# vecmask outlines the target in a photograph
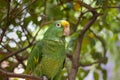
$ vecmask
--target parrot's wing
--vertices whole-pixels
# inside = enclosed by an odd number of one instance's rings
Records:
[[[26,72],[27,74],[31,74],[34,70],[36,67],[40,62],[42,55],[42,41],[40,41],[36,43],[31,52],[27,63]]]

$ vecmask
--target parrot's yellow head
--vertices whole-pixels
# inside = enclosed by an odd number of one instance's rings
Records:
[[[70,25],[68,21],[64,20],[62,20],[61,23],[64,27],[70,27]]]
[[[61,24],[64,28],[63,33],[64,36],[68,36],[70,33],[70,26],[69,22],[65,20],[61,20]]]

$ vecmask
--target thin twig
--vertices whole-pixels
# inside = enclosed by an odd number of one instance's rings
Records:
[[[19,63],[22,64],[22,65],[25,70],[26,67],[21,57],[23,56],[15,55],[16,58]]]
[[[1,46],[9,52],[10,52],[10,48],[9,50],[5,45],[1,44]]]
[[[67,53],[66,56],[67,57],[72,61],[73,60],[73,56],[71,54]]]
[[[90,65],[97,64],[104,63],[104,60],[105,62],[107,58],[106,57],[106,51],[107,51],[104,39],[96,34],[90,29],[89,29],[94,35],[102,44],[103,48],[103,54],[104,54],[102,59],[99,60],[91,63],[87,64],[80,63],[79,66],[83,67],[88,66],[92,66]]]
[[[2,31],[3,31],[0,37],[0,45],[5,34],[7,28],[10,24],[10,17],[9,19],[10,15],[9,13],[10,11],[10,4],[11,0],[7,0],[7,15],[6,19],[7,17],[6,22],[6,26],[3,27]]]
[[[25,35],[27,39],[27,41],[30,45],[30,40],[28,36],[28,34],[27,36],[28,32],[28,31],[25,30],[24,26],[20,24],[21,27],[23,32]],[[27,34],[26,33],[27,31]]]
[[[84,64],[80,63],[79,66],[82,67],[91,66],[95,64],[99,64],[104,62],[107,58],[102,58],[102,59],[88,64]]]
[[[8,52],[7,52],[0,50],[0,56],[1,54],[4,55],[8,55],[10,53]]]
[[[105,59],[107,50],[106,47],[105,40],[101,37],[96,34],[90,29],[89,29],[94,35],[101,43],[103,48],[103,53],[105,55],[103,55]]]
[[[11,19],[11,20],[15,18],[21,13],[34,3],[38,0],[33,0],[31,1],[30,1],[28,5],[24,8],[22,10],[18,11],[19,12],[15,14]]]
[[[120,9],[120,6],[104,6],[95,8],[96,9],[105,9],[116,8]]]
[[[47,0],[44,0],[44,12],[43,10],[44,15],[46,15],[46,11],[47,5]]]
[[[96,10],[89,5],[80,0],[77,0],[80,5],[86,8],[94,14],[98,13],[96,11]]]
[[[64,9],[63,2],[61,0],[58,0],[60,4],[58,5],[61,5]]]
[[[6,26],[9,26],[10,22],[10,17],[9,19],[10,13],[9,15],[10,9],[10,4],[11,0],[7,0],[7,6],[8,4],[7,9],[7,19]]]
[[[83,17],[84,13],[82,12],[81,12],[76,23],[74,27],[75,27],[74,30],[75,31],[76,31],[78,26],[80,22],[82,17]]]

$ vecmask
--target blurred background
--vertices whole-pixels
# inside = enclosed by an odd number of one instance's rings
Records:
[[[46,28],[50,26],[44,26],[43,28],[43,25],[52,21],[54,21],[64,19],[69,21],[71,26],[71,34],[70,36],[66,38],[67,44],[66,42],[66,47],[67,51],[70,55],[74,55],[75,48],[77,40],[77,36],[79,35],[81,31],[84,27],[90,20],[93,16],[91,12],[90,8],[92,8],[100,14],[97,19],[86,33],[83,39],[81,52],[80,53],[80,61],[79,59],[80,66],[77,73],[76,80],[120,80],[120,75],[119,77],[120,71],[120,1],[118,0],[0,0],[0,65],[1,69],[2,69],[8,72],[12,72],[18,74],[24,74],[24,73],[29,55],[30,52],[33,46],[36,41],[42,39],[44,36],[44,32],[48,29]],[[66,57],[66,62],[64,67],[62,71],[62,79],[60,80],[67,80],[68,74],[68,72],[72,65],[70,59]],[[2,72],[0,69],[0,79],[3,80],[24,80],[26,79],[15,78],[7,76],[8,77],[3,77]],[[80,1],[84,2],[82,3],[78,2]],[[87,4],[88,8],[85,7]]]

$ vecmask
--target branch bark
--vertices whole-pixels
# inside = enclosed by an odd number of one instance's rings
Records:
[[[35,80],[44,80],[42,78],[29,75],[21,74],[17,74],[10,72],[8,72],[0,68],[0,74],[4,76],[11,77],[23,78]]]
[[[89,10],[93,13],[93,16],[90,21],[86,24],[81,32],[81,33],[78,38],[76,49],[73,56],[72,63],[72,68],[69,72],[68,75],[69,73],[68,77],[68,80],[75,80],[75,78],[77,74],[79,66],[80,54],[82,42],[84,36],[86,32],[96,20],[99,15],[96,10],[87,4],[82,2],[81,0],[78,0],[79,4],[83,6]]]
[[[33,44],[29,45],[19,50],[8,55],[1,60],[0,59],[0,64],[2,62],[10,57],[12,57],[12,56],[17,54],[23,51],[32,46],[32,45]]]

